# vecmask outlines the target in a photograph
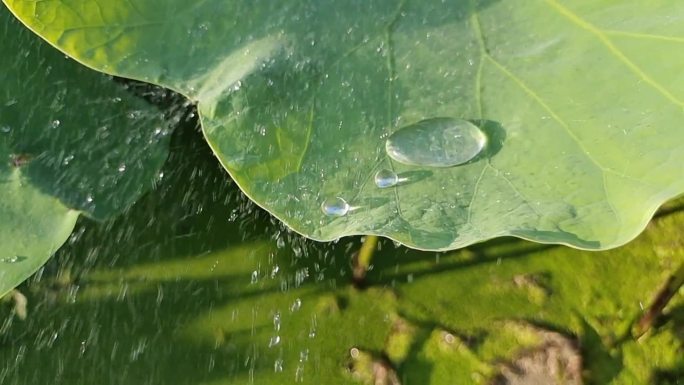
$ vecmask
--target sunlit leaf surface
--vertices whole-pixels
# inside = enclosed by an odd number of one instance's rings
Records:
[[[100,71],[147,81],[177,90],[198,103],[205,136],[223,164],[247,195],[296,231],[321,241],[353,234],[380,234],[421,249],[452,249],[494,237],[508,235],[590,249],[613,248],[637,236],[660,203],[684,191],[684,131],[680,125],[684,114],[684,22],[684,3],[673,1],[544,0],[472,1],[373,0],[288,2],[223,0],[55,1],[3,0],[17,16],[33,30],[76,59]],[[386,154],[386,140],[398,130],[432,118],[448,118],[476,125],[487,137],[486,147],[465,165],[436,168],[460,149],[432,137],[403,142],[403,155],[428,157],[435,161],[400,161]],[[400,183],[382,189],[375,184],[376,173],[390,171]],[[442,134],[435,128],[422,131],[427,136]]]
[[[98,219],[110,217],[132,204],[143,192],[151,187],[166,156],[168,141],[168,129],[157,110],[138,98],[132,97],[109,77],[89,71],[40,40],[13,18],[3,6],[0,13],[0,295],[18,284],[35,271],[69,237],[79,213]]]

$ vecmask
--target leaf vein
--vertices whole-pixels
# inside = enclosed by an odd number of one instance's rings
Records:
[[[616,173],[604,166],[594,158],[588,150],[584,146],[579,137],[572,131],[567,123],[548,105],[544,101],[536,92],[526,85],[524,81],[518,77],[494,58],[490,55],[487,55],[488,60],[498,69],[515,83],[552,116],[552,117],[566,132],[581,150],[588,160],[598,168],[602,175],[602,187],[608,203],[617,221],[621,221],[617,211],[610,200],[610,196],[607,185],[605,175],[608,172]]]
[[[633,62],[607,37],[605,32],[599,28],[588,22],[567,8],[560,4],[555,0],[544,0],[550,7],[579,27],[595,35],[608,50],[612,54],[635,74],[644,81],[660,93],[667,99],[680,107],[684,108],[684,102],[680,100],[662,85],[653,79],[638,66]]]
[[[472,209],[479,190],[480,185],[485,175],[488,168],[489,167],[485,166],[477,179],[473,189],[473,193],[470,201],[468,205],[466,224],[472,225],[471,219],[472,217]]]
[[[654,34],[634,32],[617,30],[602,30],[603,33],[607,35],[621,36],[634,38],[641,39],[648,39],[665,41],[672,42],[684,43],[684,37],[670,36]]]

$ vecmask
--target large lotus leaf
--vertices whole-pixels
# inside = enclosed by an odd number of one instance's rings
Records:
[[[224,0],[55,1],[3,0],[30,28],[78,60],[100,71],[144,80],[177,90],[197,102],[206,138],[227,170],[250,197],[297,231],[320,241],[352,234],[380,234],[421,249],[452,249],[493,237],[508,235],[590,249],[615,247],[635,237],[661,203],[683,191],[684,131],[680,128],[684,112],[684,25],[677,20],[684,14],[684,3],[675,1],[545,0],[470,1],[376,0],[283,2]],[[489,137],[483,153],[462,166],[440,168],[400,164],[385,152],[387,136],[404,127],[436,116],[472,121]],[[373,176],[382,169],[394,170],[401,184],[380,190]],[[422,140],[404,144],[408,152],[423,154],[435,151]],[[320,206],[336,198],[341,216],[326,216]]]
[[[166,156],[168,136],[159,112],[143,101],[133,97],[110,78],[87,70],[47,45],[28,31],[3,7],[0,11],[0,121],[0,268],[0,295],[17,285],[44,263],[47,259],[68,237],[80,212],[94,218],[106,218],[128,207],[141,193],[152,185]]]

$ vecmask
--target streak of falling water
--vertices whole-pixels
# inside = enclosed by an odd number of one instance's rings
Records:
[[[273,321],[274,329],[276,332],[279,332],[281,328],[281,316],[279,312],[276,312],[273,317]]]

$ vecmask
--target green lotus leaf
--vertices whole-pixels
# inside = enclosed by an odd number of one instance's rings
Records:
[[[453,249],[491,238],[507,235],[589,249],[612,248],[631,240],[643,229],[657,207],[683,191],[684,131],[680,128],[684,112],[684,24],[677,21],[684,13],[684,4],[677,2],[578,0],[571,3],[556,0],[462,1],[374,0],[281,2],[149,0],[96,2],[80,0],[2,0],[29,28],[79,61],[99,71],[152,82],[180,92],[198,104],[205,136],[218,158],[247,195],[298,232],[321,241],[354,234],[378,234],[421,249]],[[415,141],[401,134],[400,152],[465,160],[464,164],[440,168],[441,161],[397,161],[386,152],[388,138],[401,129],[443,120],[475,125],[487,138],[484,148],[470,160],[450,153],[459,149],[436,140],[440,127],[417,130]],[[380,189],[374,182],[377,172],[396,174],[397,184]]]
[[[133,97],[109,77],[87,70],[43,42],[25,28],[3,7],[0,11],[0,36],[2,51],[0,58],[0,197],[0,295],[13,288],[42,266],[52,253],[68,239],[80,212],[95,219],[105,219],[131,205],[154,181],[166,157],[168,144],[168,130],[159,113],[145,102]]]

